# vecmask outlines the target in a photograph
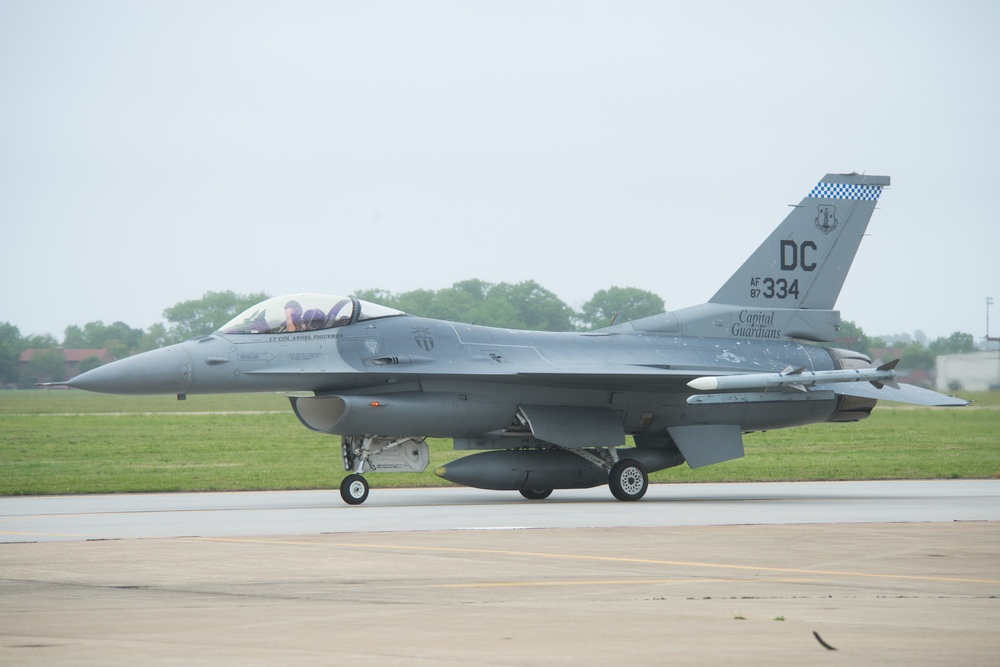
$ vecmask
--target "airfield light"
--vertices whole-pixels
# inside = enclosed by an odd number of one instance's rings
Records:
[[[989,315],[990,308],[993,304],[993,301],[992,297],[986,297],[986,349],[989,350],[989,345],[991,340],[990,336]]]

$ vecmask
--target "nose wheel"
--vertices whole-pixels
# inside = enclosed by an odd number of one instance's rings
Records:
[[[359,505],[365,502],[369,494],[369,485],[366,479],[360,474],[352,474],[345,477],[342,481],[340,487],[340,491],[342,498],[347,504],[354,505]]]

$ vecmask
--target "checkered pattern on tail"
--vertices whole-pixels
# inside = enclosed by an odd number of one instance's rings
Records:
[[[881,192],[882,186],[821,182],[809,193],[809,197],[817,198],[858,200],[877,201]]]

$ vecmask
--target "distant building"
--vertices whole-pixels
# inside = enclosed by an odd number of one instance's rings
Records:
[[[953,390],[957,388],[972,391],[980,391],[1000,389],[1000,353],[995,351],[964,354],[942,355],[937,357],[936,364],[936,384],[939,391]]]
[[[87,359],[96,358],[100,365],[115,361],[115,357],[106,349],[62,349],[56,350],[63,354],[64,360],[65,376],[57,380],[67,380],[80,374],[80,365]],[[35,358],[37,354],[49,350],[28,349],[21,353],[19,360],[19,368],[23,373]]]

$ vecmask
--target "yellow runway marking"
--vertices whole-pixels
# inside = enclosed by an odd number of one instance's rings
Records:
[[[605,585],[612,586],[647,585],[697,584],[704,583],[760,583],[761,580],[707,578],[698,578],[694,579],[641,579],[601,580],[559,581],[533,581],[487,582],[451,584],[431,584],[429,588],[451,588],[455,589],[474,588],[497,588],[583,586]],[[767,583],[818,583],[817,579],[770,579]]]
[[[20,536],[41,537],[66,537],[79,538],[96,541],[111,541],[118,538],[99,538],[91,535],[79,534],[48,533],[32,532],[0,531],[0,535]]]
[[[987,584],[1000,584],[1000,580],[914,575],[904,575],[804,569],[713,563],[706,563],[591,555],[567,554],[522,551],[404,545],[383,545],[367,543],[338,543],[332,546],[367,549],[496,555],[619,563],[642,564],[778,573],[828,577],[832,576],[897,580]],[[331,546],[320,542],[233,538],[191,538],[199,540],[223,542],[283,545]]]

